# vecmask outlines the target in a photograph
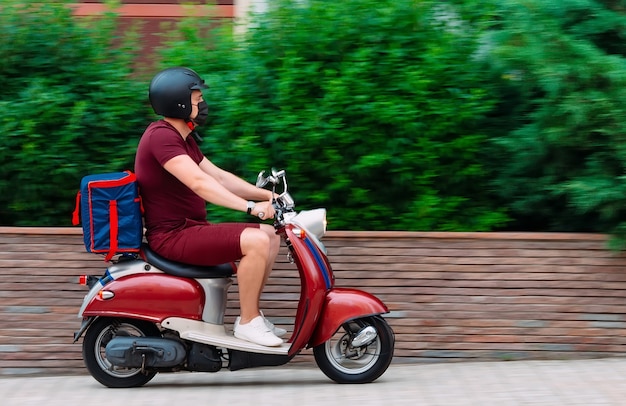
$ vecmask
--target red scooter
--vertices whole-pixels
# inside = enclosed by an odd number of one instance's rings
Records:
[[[339,383],[366,383],[374,381],[386,371],[392,360],[395,340],[393,331],[381,316],[389,310],[378,298],[363,291],[334,287],[334,276],[321,240],[326,230],[326,209],[296,212],[294,202],[287,189],[285,171],[274,171],[269,175],[259,174],[257,186],[264,187],[270,183],[277,197],[273,202],[276,212],[274,227],[288,248],[289,260],[297,266],[301,281],[301,291],[293,332],[287,342],[278,347],[266,347],[235,338],[223,325],[228,289],[236,272],[235,264],[201,267],[174,262],[161,257],[145,245],[139,256],[119,256],[102,277],[82,276],[81,283],[90,287],[79,312],[83,324],[73,337],[75,342],[83,335],[83,356],[86,367],[96,380],[108,387],[136,387],[146,384],[159,372],[193,371],[218,372],[224,365],[231,371],[254,367],[278,366],[287,363],[304,348],[312,348],[317,365],[329,378]],[[282,193],[277,194],[276,188],[282,184]]]

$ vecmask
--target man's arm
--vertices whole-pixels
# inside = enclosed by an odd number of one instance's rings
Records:
[[[210,203],[236,210],[246,212],[247,210],[247,201],[245,197],[241,197],[235,193],[230,191],[221,181],[215,178],[212,174],[205,171],[199,166],[187,155],[178,155],[167,161],[163,166],[165,169],[194,192]],[[209,161],[205,158],[202,163]]]
[[[205,157],[202,161],[199,166],[202,171],[216,180],[219,184],[232,193],[246,200],[263,201],[269,201],[272,197],[272,192],[269,190],[258,188],[254,185],[227,171],[220,168],[215,165]]]

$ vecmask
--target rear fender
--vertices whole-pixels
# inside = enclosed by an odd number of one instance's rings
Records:
[[[152,273],[161,273],[163,272],[141,260],[130,260],[114,264],[109,268],[108,268],[104,274],[90,289],[84,299],[78,314],[78,317],[83,318],[86,307],[90,304],[103,288],[111,282],[122,277],[130,275]]]
[[[317,326],[308,344],[308,347],[315,347],[329,340],[342,324],[351,320],[358,318],[388,313],[389,311],[386,305],[376,297],[366,292],[354,289],[334,288],[327,292],[324,307]]]
[[[73,342],[75,343],[89,327],[97,318],[98,317],[87,317],[83,319],[80,329],[74,333],[74,338]]]
[[[93,296],[84,304],[80,314],[83,317],[93,317],[97,316],[130,318],[159,323],[167,317],[177,317],[195,320],[201,320],[205,301],[205,296],[203,288],[196,279],[181,278],[161,273],[131,274],[114,280],[98,289],[100,293]]]

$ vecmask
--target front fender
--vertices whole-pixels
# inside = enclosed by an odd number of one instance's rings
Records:
[[[366,292],[354,289],[336,288],[332,288],[327,293],[323,310],[315,330],[308,344],[308,347],[315,347],[330,339],[342,324],[353,319],[388,313],[389,311],[386,305],[376,297]]]

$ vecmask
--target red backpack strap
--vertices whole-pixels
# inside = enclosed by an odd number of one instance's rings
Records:
[[[72,222],[73,225],[76,226],[80,223],[79,212],[80,214],[80,205],[81,193],[82,192],[78,191],[76,197],[75,210],[73,211]]]
[[[140,211],[142,215],[142,217],[145,213],[145,211],[142,198],[141,195],[139,187],[137,187],[138,197],[136,200],[139,203],[140,207]]]
[[[106,262],[110,261],[118,248],[118,218],[117,201],[113,200],[109,201],[110,229],[110,246],[109,251],[105,258]]]

